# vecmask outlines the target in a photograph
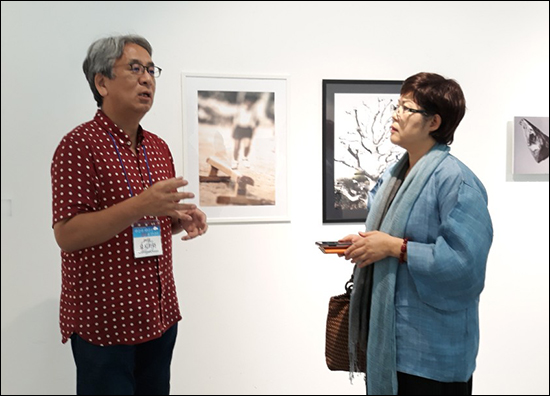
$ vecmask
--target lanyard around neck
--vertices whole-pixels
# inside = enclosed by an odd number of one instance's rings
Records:
[[[132,187],[131,187],[126,169],[122,160],[122,158],[113,135],[109,132],[109,135],[111,138],[119,159],[119,161],[123,170],[127,183],[130,193],[132,197],[134,196]],[[148,173],[149,180],[150,182],[150,186],[152,186],[152,179],[146,151],[145,145],[142,145],[145,160]]]

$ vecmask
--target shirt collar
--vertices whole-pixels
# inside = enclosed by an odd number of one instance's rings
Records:
[[[118,140],[120,144],[129,147],[131,143],[130,139],[126,133],[119,127],[100,109],[98,109],[95,115],[94,120],[105,130],[110,133]],[[139,124],[137,135],[137,145],[139,146],[142,142],[144,138],[143,128]]]

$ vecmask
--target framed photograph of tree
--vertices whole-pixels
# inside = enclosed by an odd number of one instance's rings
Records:
[[[390,142],[390,127],[392,122],[393,106],[397,104],[401,87],[403,81],[351,80],[322,80],[323,118],[323,223],[360,223],[365,221],[367,213],[368,194],[388,166],[399,159],[404,150]]]

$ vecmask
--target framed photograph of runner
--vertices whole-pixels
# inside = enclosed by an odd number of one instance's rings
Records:
[[[182,80],[183,109],[184,178],[190,183],[185,189],[195,193],[195,202],[207,215],[210,223],[289,221],[289,210],[287,178],[287,114],[288,76],[236,76],[183,73]]]

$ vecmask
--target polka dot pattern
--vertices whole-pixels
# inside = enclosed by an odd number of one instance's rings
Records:
[[[60,326],[64,344],[74,331],[87,341],[97,345],[133,345],[160,337],[164,331],[181,319],[173,274],[171,221],[169,217],[160,217],[163,256],[134,259],[131,226],[105,243],[70,253],[62,251],[62,287],[60,307]],[[138,138],[137,157],[130,149],[130,141],[127,135],[99,109],[93,120],[77,127],[63,138],[56,150],[51,167],[53,224],[81,213],[99,211],[131,198],[128,182],[136,196],[150,185],[149,174],[143,152],[145,145],[152,183],[176,176],[170,149],[161,138],[140,128]],[[127,181],[109,133],[114,137],[128,176]]]

